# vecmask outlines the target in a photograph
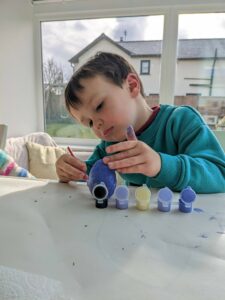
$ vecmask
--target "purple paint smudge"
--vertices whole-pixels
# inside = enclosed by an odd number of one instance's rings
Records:
[[[208,235],[206,234],[201,234],[200,237],[203,238],[208,238]]]
[[[204,212],[204,210],[200,208],[194,208],[194,211],[200,213]]]

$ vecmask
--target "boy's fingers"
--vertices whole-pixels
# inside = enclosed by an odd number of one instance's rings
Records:
[[[132,157],[138,155],[138,153],[137,149],[133,148],[126,151],[124,151],[114,154],[113,154],[109,156],[104,157],[103,159],[104,163],[108,164],[108,163],[113,161],[122,160],[126,158]]]
[[[67,164],[72,166],[82,171],[86,171],[87,169],[86,164],[82,161],[77,158],[70,155],[66,155],[65,159],[64,160]]]
[[[77,180],[86,180],[88,179],[88,175],[85,173],[78,170],[79,169],[72,168],[69,166],[68,168],[61,170],[60,171],[58,174],[59,178],[64,181]]]
[[[63,178],[63,179],[72,180],[76,180],[74,179],[81,180],[86,179],[87,175],[86,174],[86,164],[82,162],[78,162],[80,161],[76,158],[75,158],[68,156],[64,156],[60,163],[59,161],[56,170],[57,168],[57,173],[60,179]]]
[[[83,179],[86,174],[86,173],[82,171],[84,170],[80,170],[71,166],[72,165],[67,165],[65,169],[64,168],[64,173],[68,174],[68,177],[69,175],[71,179],[77,178],[78,179]]]
[[[109,162],[108,165],[110,169],[118,169],[125,168],[129,167],[136,166],[143,163],[143,158],[140,156],[131,156],[133,157],[122,159],[123,160],[112,161],[114,162]]]
[[[59,181],[62,183],[68,183],[70,180],[68,178],[61,176],[59,176]]]
[[[133,173],[143,173],[144,165],[145,164],[140,164],[138,165],[133,166],[129,167],[125,167],[120,169],[117,169],[117,172],[122,173],[130,174]]]
[[[135,148],[138,142],[137,140],[133,140],[131,141],[126,141],[122,142],[112,145],[111,145],[106,148],[106,152],[108,153],[112,153],[116,152],[123,151],[134,148],[134,146]]]

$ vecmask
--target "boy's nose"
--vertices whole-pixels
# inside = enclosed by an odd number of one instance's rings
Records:
[[[96,128],[97,130],[101,129],[102,125],[103,125],[103,121],[100,119],[96,121]]]

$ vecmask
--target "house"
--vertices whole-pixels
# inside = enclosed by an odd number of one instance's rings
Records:
[[[180,96],[189,95],[214,96],[225,96],[225,82],[221,76],[221,72],[225,73],[225,39],[185,39],[179,41],[177,60],[177,74],[175,95]],[[94,55],[98,51],[104,51],[113,52],[123,56],[133,65],[140,76],[143,83],[146,95],[159,94],[161,56],[162,48],[162,41],[158,40],[150,41],[127,41],[121,40],[118,42],[114,41],[103,33],[97,38],[69,60],[72,66],[74,71],[82,65],[89,57]]]
[[[175,99],[174,103],[178,105],[187,104],[191,105],[197,108],[201,113],[210,127],[215,128],[218,121],[224,116],[225,110],[225,83],[223,73],[225,76],[225,39],[183,39],[179,40],[177,60],[177,64],[175,90]],[[124,57],[134,66],[142,81],[148,103],[153,106],[159,102],[160,81],[162,42],[161,40],[145,41],[127,41],[121,40],[117,42],[113,40],[103,33],[102,34],[70,59],[69,59],[74,71],[77,69],[98,51],[114,52]]]

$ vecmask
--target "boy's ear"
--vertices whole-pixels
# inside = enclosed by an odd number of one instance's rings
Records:
[[[140,90],[140,84],[139,79],[135,73],[129,73],[127,77],[127,81],[131,95],[135,97],[139,94]]]

